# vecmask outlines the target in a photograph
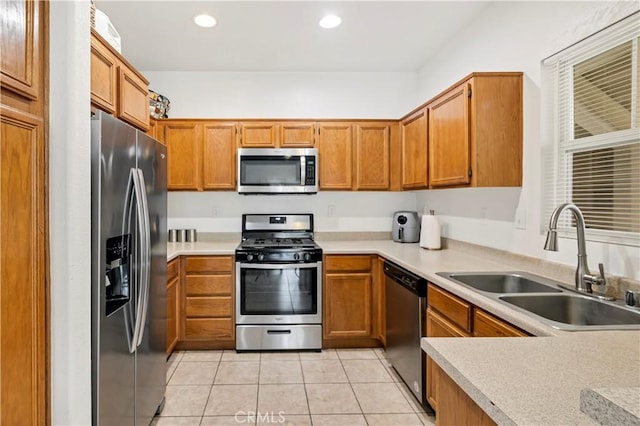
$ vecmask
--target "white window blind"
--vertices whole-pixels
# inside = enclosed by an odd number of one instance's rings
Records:
[[[640,77],[639,57],[640,53],[640,11],[543,61],[543,93],[545,112],[544,134],[548,140],[543,144],[543,225],[545,230],[553,209],[562,203],[573,202],[581,209],[585,218],[587,239],[629,245],[640,246],[640,108],[638,104]],[[559,233],[575,237],[575,224],[571,215],[562,216],[558,226]]]

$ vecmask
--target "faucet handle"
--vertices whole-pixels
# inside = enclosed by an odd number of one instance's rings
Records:
[[[598,264],[600,275],[600,282],[596,285],[604,285],[606,284],[606,280],[605,275],[603,262]]]

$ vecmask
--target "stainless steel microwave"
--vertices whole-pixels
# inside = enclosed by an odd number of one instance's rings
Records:
[[[294,148],[290,149],[264,148],[239,148],[238,153],[237,169],[238,192],[244,194],[315,194],[318,190],[318,157],[316,148]]]

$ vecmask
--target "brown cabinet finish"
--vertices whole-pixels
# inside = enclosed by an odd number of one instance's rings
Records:
[[[372,124],[359,124],[355,125],[356,138],[355,143],[355,177],[354,190],[388,190],[390,187],[390,158],[391,124]]]
[[[180,291],[179,259],[174,259],[167,264],[167,337],[166,335],[167,346],[166,351],[167,355],[171,354],[177,343],[179,338],[180,298],[179,289]]]
[[[429,103],[429,182],[432,188],[462,186],[486,187],[509,186],[522,186],[522,140],[523,136],[522,99],[522,73],[511,73],[473,73],[469,77]]]
[[[203,128],[204,137],[203,144],[203,189],[220,190],[233,190],[236,186],[236,164],[237,146],[236,139],[237,129],[235,123],[227,122],[216,122],[214,123],[204,123]]]
[[[474,316],[473,337],[524,337],[529,335],[521,330],[486,312],[478,308],[474,308]]]
[[[240,139],[240,145],[247,148],[254,147],[276,147],[277,143],[277,123],[265,122],[241,122],[239,125],[241,134]]]
[[[192,349],[223,348],[230,349],[235,347],[234,298],[234,277],[233,268],[234,264],[232,256],[187,256],[182,258],[182,288],[183,293],[182,302],[183,314],[181,319],[182,327],[182,332],[179,344],[179,348]]]
[[[280,129],[280,133],[279,146],[283,148],[306,148],[315,147],[316,124],[312,122],[284,122],[279,125]]]
[[[466,333],[472,333],[472,305],[460,298],[430,283],[428,284],[428,304],[430,308],[443,314],[454,324]]]
[[[94,106],[116,116],[134,126],[146,132],[149,128],[149,118],[148,81],[119,53],[100,36],[95,29],[91,29],[91,101]]]
[[[48,252],[49,236],[47,187],[48,183],[47,141],[48,129],[47,112],[48,90],[48,2],[18,0],[0,2],[0,166],[0,277],[0,425],[45,425],[51,423],[49,411],[50,391],[49,352],[50,348]]]
[[[403,189],[425,189],[428,187],[427,134],[427,110],[424,108],[403,119],[400,124],[401,128],[402,177],[401,180],[401,185]]]
[[[340,272],[344,271],[357,272],[357,271],[368,272],[371,270],[372,258],[368,255],[333,255],[325,257],[324,266],[325,271],[330,272]]]
[[[202,168],[200,159],[202,146],[202,126],[188,121],[182,122],[176,121],[169,123],[164,123],[163,127],[164,131],[164,135],[163,140],[167,147],[168,166],[167,167],[167,188],[170,190],[199,190],[202,186]]]
[[[319,188],[326,190],[348,190],[352,189],[352,126],[348,123],[321,123],[319,126]]]

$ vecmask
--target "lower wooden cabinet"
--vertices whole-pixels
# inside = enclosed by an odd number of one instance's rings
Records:
[[[235,348],[234,295],[234,274],[233,270],[234,262],[232,256],[183,256],[181,267],[181,326],[179,347],[189,349],[225,348],[230,349]]]
[[[378,268],[377,256],[367,255],[327,255],[323,266],[325,270],[323,286],[323,347],[374,347],[379,345],[379,340],[380,292],[377,287],[382,284],[376,279]]]
[[[521,330],[490,314],[478,308],[474,308],[474,324],[473,337],[524,337],[529,335]]]
[[[167,294],[166,298],[167,302],[167,323],[166,346],[166,351],[167,355],[171,354],[178,341],[179,335],[180,301],[180,288],[179,259],[174,259],[167,264]]]

